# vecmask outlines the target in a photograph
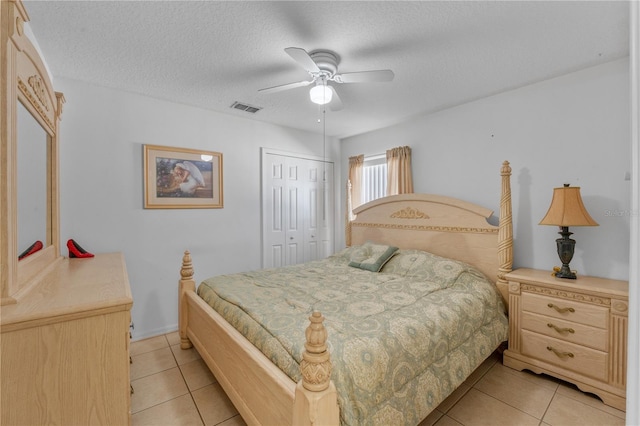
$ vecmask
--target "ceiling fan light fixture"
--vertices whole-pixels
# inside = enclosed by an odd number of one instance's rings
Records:
[[[321,105],[327,104],[327,103],[331,102],[333,92],[330,87],[324,84],[319,84],[310,89],[310,98],[312,102]]]

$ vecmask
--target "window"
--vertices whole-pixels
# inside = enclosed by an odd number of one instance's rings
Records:
[[[379,155],[370,157],[366,157],[363,164],[363,186],[362,191],[363,203],[365,203],[386,196],[387,180],[387,171],[386,154]]]

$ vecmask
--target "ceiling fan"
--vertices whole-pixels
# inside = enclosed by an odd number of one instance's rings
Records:
[[[339,55],[329,50],[317,50],[307,53],[303,48],[289,47],[283,50],[309,73],[311,80],[302,81],[260,89],[260,93],[272,93],[295,88],[307,86],[316,83],[310,92],[311,101],[320,105],[329,104],[330,109],[336,111],[342,109],[342,103],[333,86],[327,83],[331,82],[338,83],[360,83],[387,82],[393,80],[395,74],[390,70],[378,70],[344,73],[338,74]]]

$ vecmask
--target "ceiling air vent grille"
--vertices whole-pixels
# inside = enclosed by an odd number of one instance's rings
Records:
[[[250,113],[254,114],[255,113],[262,109],[262,107],[251,106],[251,105],[241,103],[236,101],[231,106],[231,108],[241,110]]]

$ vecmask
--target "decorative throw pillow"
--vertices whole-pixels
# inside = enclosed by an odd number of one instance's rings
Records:
[[[397,252],[398,248],[392,246],[375,244],[370,242],[367,242],[358,249],[353,251],[350,258],[349,266],[373,272],[379,272],[387,261]]]

